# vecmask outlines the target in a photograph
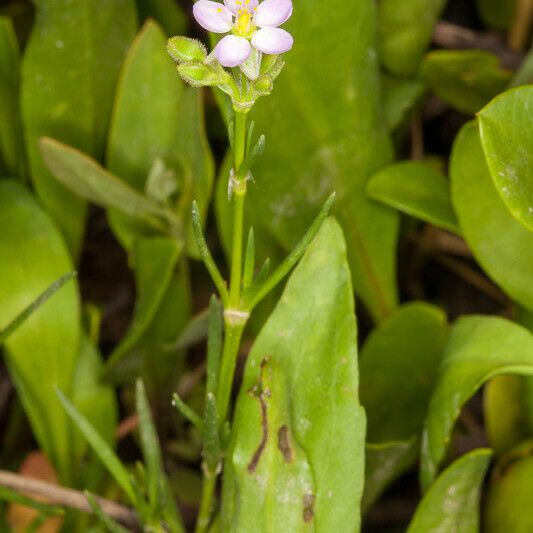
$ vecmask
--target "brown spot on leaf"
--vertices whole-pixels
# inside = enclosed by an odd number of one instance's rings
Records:
[[[303,518],[306,523],[309,523],[314,517],[314,510],[315,496],[312,494],[306,494],[303,499]]]
[[[254,453],[250,462],[247,467],[248,472],[252,473],[256,470],[261,457],[267,445],[269,432],[268,427],[268,418],[266,398],[270,396],[270,391],[263,388],[263,373],[268,362],[268,358],[264,358],[261,364],[260,375],[257,384],[252,387],[249,392],[253,396],[258,399],[260,405],[262,429],[262,438],[258,447]]]
[[[289,430],[287,425],[282,425],[278,431],[278,447],[282,454],[286,463],[291,463],[294,459],[294,455],[292,447],[290,441]]]

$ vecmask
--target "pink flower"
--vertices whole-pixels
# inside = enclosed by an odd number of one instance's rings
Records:
[[[259,0],[224,0],[224,4],[209,0],[200,0],[193,5],[194,17],[203,28],[216,33],[232,33],[222,38],[215,48],[215,54],[220,64],[226,67],[235,67],[240,65],[248,59],[253,47],[262,53],[276,55],[286,52],[293,47],[293,38],[290,33],[278,27],[289,19],[292,14],[292,0],[264,0],[259,5]]]

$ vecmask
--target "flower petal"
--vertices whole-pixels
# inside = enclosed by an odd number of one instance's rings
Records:
[[[276,27],[282,24],[288,20],[292,14],[292,0],[264,0],[259,6],[256,11],[254,21],[257,26],[261,27]]]
[[[246,10],[253,14],[259,3],[259,0],[223,0],[226,6],[235,16],[237,13],[237,11],[243,8],[248,9]]]
[[[215,48],[215,55],[222,66],[229,67],[235,67],[241,65],[249,57],[251,50],[251,46],[247,39],[233,35],[228,35],[219,42]]]
[[[293,38],[291,34],[281,28],[267,27],[256,31],[252,38],[252,45],[258,50],[266,54],[275,55],[284,53],[290,50],[293,45]]]
[[[233,20],[231,11],[225,6],[223,4],[209,0],[200,0],[193,5],[193,14],[198,23],[205,29],[217,33],[225,33],[231,30],[233,25]]]

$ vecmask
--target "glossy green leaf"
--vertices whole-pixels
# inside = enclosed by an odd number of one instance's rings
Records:
[[[504,375],[492,379],[487,385],[484,392],[484,418],[487,435],[490,444],[496,454],[500,455],[506,452],[523,440],[533,436],[533,380],[514,375]]]
[[[6,363],[39,444],[52,461],[65,481],[70,477],[71,458],[69,422],[54,394],[53,386],[58,386],[70,391],[78,357],[80,337],[80,314],[77,284],[73,282],[66,285],[31,315],[6,341]],[[64,243],[54,225],[39,207],[25,187],[11,180],[5,180],[0,183],[0,328],[4,327],[32,302],[54,281],[67,272],[71,272],[73,267]]]
[[[11,20],[0,15],[0,173],[14,177],[25,177],[25,162],[19,100],[20,76],[19,72],[20,66],[19,47]]]
[[[439,308],[423,303],[411,303],[399,308],[372,332],[362,349],[360,360],[360,388],[361,402],[365,409],[368,421],[364,505],[367,509],[392,481],[411,467],[417,456],[423,425],[448,332],[445,314]]]
[[[508,374],[533,375],[533,337],[527,330],[516,324],[505,319],[496,317],[471,316],[460,319],[454,327],[445,351],[429,408],[423,436],[421,471],[422,486],[427,489],[437,474],[439,465],[443,462],[447,447],[451,439],[455,422],[463,406],[485,382],[496,376]]]
[[[276,531],[286,529],[293,531],[359,531],[359,508],[363,482],[365,416],[357,397],[358,381],[356,331],[350,274],[341,229],[333,219],[328,219],[288,281],[282,297],[251,350],[236,408],[231,446],[227,457],[224,476],[221,530],[226,531]]]
[[[409,114],[420,100],[426,89],[425,85],[422,81],[415,79],[409,79],[384,74],[382,75],[383,91],[383,105],[387,123],[391,132],[402,124],[407,118]]]
[[[410,215],[455,233],[460,234],[456,215],[451,204],[450,184],[444,176],[429,164],[416,161],[406,161],[393,164],[382,169],[370,179],[368,186],[368,193],[371,198]]]
[[[182,83],[177,74],[173,63],[166,51],[166,37],[157,24],[149,20],[136,38],[129,51],[121,73],[115,100],[107,150],[107,167],[138,191],[144,193],[148,177],[156,161],[161,161],[168,170],[173,173],[180,199],[172,199],[171,203],[175,209],[179,209],[182,217],[188,218],[192,199],[196,199],[201,213],[205,215],[211,192],[214,168],[204,129],[201,92]],[[146,228],[113,212],[110,217],[113,228],[124,245],[129,248],[136,236],[148,234]],[[194,240],[189,227],[189,249]]]
[[[133,253],[135,267],[136,289],[136,300],[133,318],[128,330],[106,363],[106,373],[122,374],[123,368],[114,369],[137,345],[152,323],[172,280],[182,247],[178,241],[161,237],[153,238],[139,239],[135,241]]]
[[[491,180],[479,138],[478,128],[473,122],[464,127],[455,142],[451,163],[452,201],[457,214],[463,235],[477,260],[492,279],[516,301],[533,310],[533,286],[531,282],[533,274],[533,234],[513,218],[501,200]]]
[[[511,24],[517,3],[517,0],[476,0],[478,11],[484,23],[492,28],[504,30],[508,28]]]
[[[102,157],[115,85],[125,52],[135,32],[136,16],[133,0],[115,0],[111,2],[96,0],[37,0],[35,23],[25,53],[23,64],[22,108],[31,175],[40,199],[62,230],[74,257],[78,256],[83,234],[86,209],[84,202],[74,196],[53,178],[43,162],[37,144],[42,135],[50,136],[72,145],[97,159]]]
[[[446,469],[433,484],[418,507],[414,517],[408,529],[408,533],[478,533],[480,525],[480,497],[483,480],[491,458],[491,450],[479,448],[463,456]]]
[[[533,123],[530,109],[533,104],[533,86],[523,86],[502,94],[481,111],[479,115],[480,136],[488,166],[497,190],[506,206],[514,217],[529,229],[533,231],[533,140],[530,134]]]
[[[497,464],[493,473],[485,504],[484,524],[486,533],[499,533],[505,531],[516,533],[527,533],[533,530],[533,510],[531,504],[531,496],[533,488],[533,445],[532,441],[527,441],[513,450]]]
[[[162,220],[166,219],[171,224],[177,225],[177,221],[169,210],[154,200],[141,194],[131,187],[124,181],[106,170],[93,159],[76,149],[49,138],[42,138],[40,145],[44,160],[54,177],[79,196],[104,207],[114,207],[130,215],[149,222],[164,231],[165,227]]]
[[[136,0],[137,8],[141,22],[149,18],[155,19],[162,27],[168,36],[176,35],[185,33],[187,25],[187,18],[183,10],[175,0]]]
[[[386,69],[395,74],[406,76],[415,74],[431,41],[435,25],[446,3],[446,0],[379,0],[379,18],[380,58]]]
[[[476,113],[498,94],[505,89],[511,78],[511,72],[502,69],[500,65],[501,59],[490,52],[478,50],[440,50],[429,53],[421,64],[421,75],[433,92],[445,102],[463,113],[470,114]]]

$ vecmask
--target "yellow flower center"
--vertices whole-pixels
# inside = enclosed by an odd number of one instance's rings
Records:
[[[236,19],[234,24],[233,33],[236,35],[249,38],[253,33],[255,29],[253,22],[253,14],[251,11],[249,6],[250,0],[237,0],[236,4],[238,6]]]

